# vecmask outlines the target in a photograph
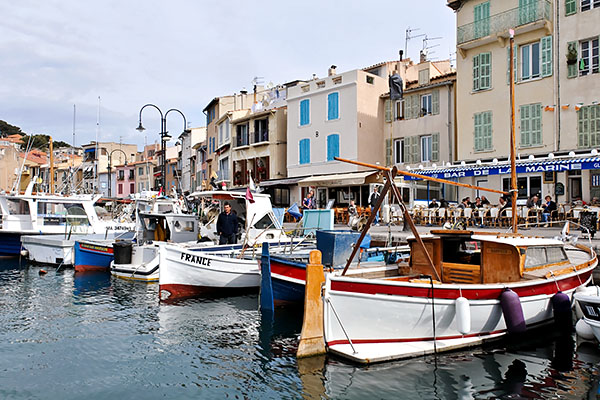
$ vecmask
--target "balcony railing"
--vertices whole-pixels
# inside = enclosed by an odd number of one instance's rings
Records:
[[[458,27],[457,32],[457,43],[458,45],[494,34],[505,32],[512,28],[516,28],[525,25],[539,21],[548,20],[552,20],[552,8],[550,3],[545,0],[539,0],[527,5],[511,9],[501,13],[493,15],[475,22]]]
[[[249,138],[247,133],[243,134],[238,134],[237,137],[236,143],[236,147],[247,146],[249,145]]]
[[[268,142],[269,140],[268,130],[263,130],[261,131],[257,131],[253,133],[253,142],[251,143],[255,143]]]

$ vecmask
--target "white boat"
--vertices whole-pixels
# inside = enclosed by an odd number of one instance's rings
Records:
[[[590,327],[593,334],[599,342],[600,340],[600,287],[596,286],[590,286],[581,291],[574,294],[574,297],[583,317],[583,321]]]
[[[216,225],[222,202],[227,201],[240,218],[244,228],[240,244],[209,247],[200,245],[192,246],[161,244],[160,255],[160,274],[159,278],[160,294],[162,300],[190,297],[206,294],[224,294],[236,291],[258,290],[260,283],[260,274],[257,261],[234,254],[233,249],[249,248],[246,254],[257,254],[254,246],[266,241],[280,243],[289,241],[273,212],[269,196],[262,194],[253,194],[253,200],[246,199],[246,193],[233,191],[205,191],[190,195],[210,205],[211,210],[204,213],[203,225],[201,225],[201,235],[213,240],[217,240]]]
[[[505,335],[517,324],[519,328],[529,328],[551,322],[553,318],[552,298],[560,292],[570,299],[577,288],[586,284],[597,264],[597,256],[593,250],[582,245],[572,246],[555,239],[529,238],[518,235],[483,235],[465,231],[433,231],[434,235],[422,237],[425,246],[432,255],[434,266],[441,281],[423,276],[432,274],[423,252],[415,240],[411,240],[411,258],[409,264],[400,264],[398,275],[391,277],[366,279],[328,274],[324,290],[324,335],[329,351],[357,362],[367,363],[406,358],[471,346]]]
[[[6,194],[0,195],[0,208],[1,212],[0,229],[0,256],[18,256],[21,251],[21,238],[26,235],[62,235],[66,237],[72,234],[92,234],[105,235],[110,232],[126,231],[133,228],[133,224],[129,224],[124,221],[106,220],[99,218],[95,205],[101,195],[73,195],[69,196],[53,195],[42,193],[32,194],[34,178],[24,194]],[[43,262],[44,257],[32,247],[24,246],[26,250],[33,249],[33,254],[28,254],[33,261]],[[27,241],[28,245],[35,242],[35,238]]]

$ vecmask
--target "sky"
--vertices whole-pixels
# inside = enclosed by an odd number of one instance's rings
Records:
[[[0,1],[0,118],[30,134],[45,134],[72,144],[75,130],[75,145],[80,146],[93,140],[143,144],[157,142],[160,130],[159,112],[149,107],[144,109],[142,117],[145,133],[136,132],[141,107],[148,103],[156,104],[164,113],[171,108],[179,109],[186,117],[189,128],[205,126],[204,107],[215,97],[252,89],[253,77],[262,77],[265,83],[279,84],[295,80],[326,76],[328,67],[333,64],[342,72],[396,59],[405,45],[405,30],[410,27],[413,35],[428,35],[430,47],[430,59],[455,58],[455,15],[443,0],[316,1],[312,0],[243,1],[169,0],[98,0],[94,1],[68,0],[20,1]],[[167,120],[168,130],[175,139],[183,129],[183,119],[176,113],[169,113]],[[417,61],[424,36],[409,40],[407,56]]]

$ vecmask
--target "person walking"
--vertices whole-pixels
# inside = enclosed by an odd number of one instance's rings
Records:
[[[371,212],[373,213],[375,209],[375,207],[379,199],[379,192],[377,187],[374,187],[372,192],[369,198],[369,204],[371,208]],[[379,225],[379,213],[378,210],[373,221],[374,225]]]
[[[224,210],[219,216],[217,222],[217,231],[220,236],[219,243],[220,245],[227,244],[236,244],[237,240],[236,236],[238,231],[238,219],[236,214],[232,211],[231,206],[229,202],[225,202],[224,206]]]

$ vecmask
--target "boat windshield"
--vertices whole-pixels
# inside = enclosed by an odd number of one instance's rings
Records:
[[[556,264],[568,262],[567,256],[564,250],[561,246],[531,246],[526,249],[526,257],[524,267],[526,269],[532,269],[551,264]]]
[[[479,241],[472,240],[471,238],[452,237],[450,238],[444,238],[443,243],[443,262],[450,263],[470,264],[477,265],[481,264],[481,245]]]
[[[20,199],[7,199],[8,210],[11,215],[29,215],[30,213],[29,205],[27,201]]]
[[[38,202],[37,210],[38,216],[42,218],[44,225],[60,225],[67,222],[67,218],[70,225],[89,225],[89,219],[81,203],[44,202]]]

